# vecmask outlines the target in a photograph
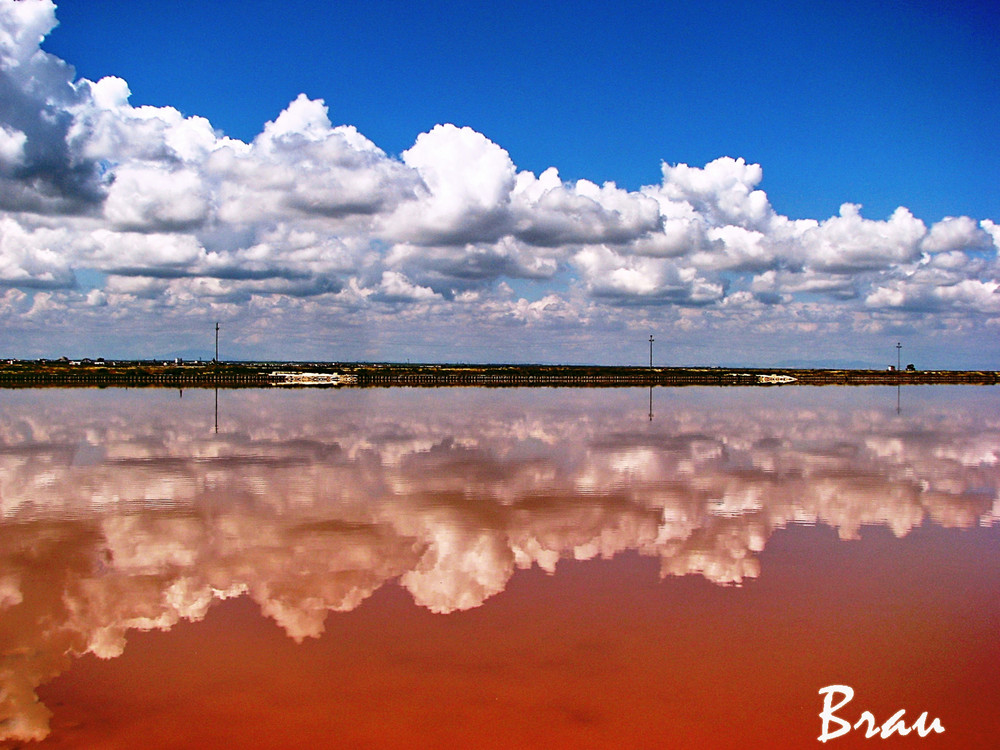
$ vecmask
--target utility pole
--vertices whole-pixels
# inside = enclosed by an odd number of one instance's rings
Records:
[[[900,355],[900,351],[902,347],[901,343],[897,342],[896,346],[897,352],[897,371],[900,371],[901,362]]]
[[[215,327],[215,357],[214,362],[218,362],[218,350],[219,328],[219,322],[216,322]]]
[[[654,338],[653,338],[652,333],[649,338],[650,351],[649,360],[649,367],[652,368],[653,364],[653,354],[652,354]]]

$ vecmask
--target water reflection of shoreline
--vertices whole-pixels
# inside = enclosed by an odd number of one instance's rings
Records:
[[[760,574],[756,557],[775,530],[791,523],[824,523],[853,539],[863,524],[884,524],[900,537],[924,522],[964,528],[998,521],[1000,421],[974,397],[942,402],[901,417],[871,404],[852,405],[839,394],[819,391],[812,400],[799,394],[742,398],[698,392],[661,407],[655,423],[645,421],[645,401],[625,393],[492,393],[228,394],[218,435],[212,428],[212,415],[187,396],[182,407],[159,394],[23,394],[7,399],[0,436],[0,579],[2,712],[8,737],[44,737],[47,710],[34,700],[34,689],[68,666],[67,654],[91,652],[105,658],[121,654],[128,629],[168,628],[182,618],[200,620],[215,600],[246,594],[296,640],[320,634],[329,611],[350,611],[387,581],[398,580],[418,604],[439,613],[471,608],[503,590],[515,570],[535,565],[553,572],[559,560],[609,557],[628,549],[659,560],[662,575],[698,574],[718,583],[737,583]]]

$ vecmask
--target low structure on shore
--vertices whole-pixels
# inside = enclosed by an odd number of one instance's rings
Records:
[[[271,385],[344,385],[356,383],[356,379],[353,375],[337,372],[301,372],[292,371],[288,372],[273,372],[268,375]]]

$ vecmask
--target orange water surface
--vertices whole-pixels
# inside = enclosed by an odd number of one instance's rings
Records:
[[[922,710],[942,720],[944,735],[864,740],[862,731],[829,741],[830,748],[878,745],[991,749],[999,736],[1000,594],[1000,534],[979,529],[960,541],[965,553],[952,552],[959,534],[920,530],[901,542],[876,531],[844,545],[828,529],[799,527],[777,534],[764,554],[761,581],[739,588],[721,588],[700,579],[658,580],[654,565],[637,557],[563,564],[552,577],[535,570],[516,574],[503,594],[470,611],[439,616],[417,607],[399,587],[386,587],[352,613],[330,615],[322,636],[296,644],[245,598],[220,603],[201,623],[180,623],[170,631],[133,634],[123,656],[107,661],[88,655],[38,693],[55,711],[51,737],[41,746],[109,748],[288,747],[473,747],[794,748],[820,746],[820,686],[843,683],[856,689],[854,701],[838,713],[853,722],[866,709],[883,722],[902,707],[912,722]]]
[[[694,390],[661,393],[655,420],[646,415],[645,391],[226,394],[231,412],[208,413],[210,392],[168,403],[164,394],[19,395],[4,407],[0,601],[0,747],[147,748],[771,748],[836,747],[992,748],[1000,746],[1000,529],[997,517],[1000,441],[993,391],[929,389],[903,412],[877,389],[808,389],[741,393]],[[863,728],[821,744],[821,687],[851,685],[856,697],[837,714],[853,723],[867,710],[881,723],[903,708],[907,725],[925,711],[945,728],[944,734],[865,739]]]

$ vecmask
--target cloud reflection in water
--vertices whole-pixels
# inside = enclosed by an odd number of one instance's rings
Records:
[[[133,391],[30,391],[5,393],[0,433],[0,738],[40,738],[46,736],[49,711],[35,699],[35,688],[67,668],[72,654],[120,655],[129,630],[167,629],[181,619],[200,620],[216,600],[247,594],[296,641],[321,634],[329,611],[351,611],[386,582],[398,581],[419,605],[440,613],[473,608],[502,591],[516,569],[536,566],[553,573],[560,559],[606,558],[628,550],[659,559],[662,576],[698,574],[718,584],[738,584],[761,574],[758,556],[775,530],[792,523],[827,524],[849,540],[866,524],[885,525],[899,537],[925,522],[963,528],[1000,521],[1000,422],[990,389],[915,389],[901,416],[884,389],[655,390],[658,415],[649,423],[645,390],[232,391],[220,393],[220,431],[214,432],[211,392]]]

